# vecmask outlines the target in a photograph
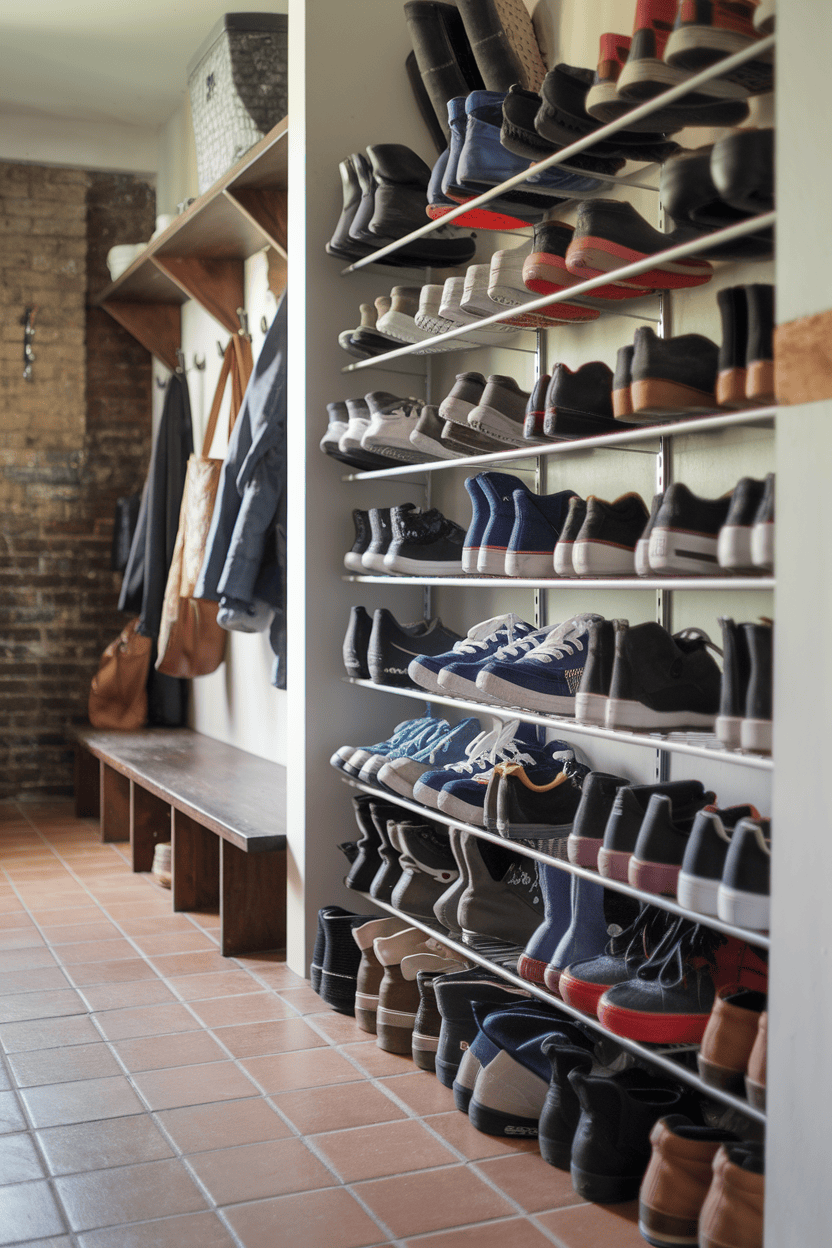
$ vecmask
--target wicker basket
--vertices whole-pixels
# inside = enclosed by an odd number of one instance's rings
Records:
[[[188,81],[195,139],[200,193],[204,192],[287,113],[288,19],[286,15],[270,13],[229,13],[219,21],[188,66]]]

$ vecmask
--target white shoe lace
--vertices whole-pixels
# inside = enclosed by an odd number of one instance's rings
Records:
[[[472,774],[494,766],[497,762],[509,761],[521,763],[534,763],[533,757],[524,751],[525,747],[523,742],[515,742],[514,737],[520,726],[520,720],[510,721],[499,728],[479,734],[466,748],[467,761],[447,766],[443,771],[461,776]]]
[[[455,644],[454,649],[459,654],[474,655],[478,652],[487,649],[495,640],[500,632],[505,630],[507,638],[506,645],[513,643],[518,626],[530,627],[516,613],[509,613],[504,615],[493,617],[471,628],[466,638]]]
[[[566,656],[584,650],[587,639],[587,627],[589,622],[603,618],[592,614],[582,614],[564,622],[555,628],[543,642],[526,655],[527,660],[548,664],[562,659]]]

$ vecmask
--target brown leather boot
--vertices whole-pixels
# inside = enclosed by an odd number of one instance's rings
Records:
[[[767,1010],[760,1015],[756,1036],[748,1062],[747,1072],[745,1078],[746,1094],[750,1103],[758,1109],[764,1110],[766,1106],[766,1071],[767,1049]]]
[[[705,1082],[729,1091],[742,1093],[743,1081],[757,1034],[760,1015],[766,1004],[765,993],[748,989],[726,989],[718,994],[705,1030],[697,1060],[700,1075]]]
[[[714,1159],[712,1182],[701,1211],[699,1222],[699,1248],[763,1248],[764,1175],[762,1145],[749,1142],[721,1146]]]
[[[685,1246],[695,1248],[698,1243],[698,1217],[712,1180],[712,1162],[722,1142],[736,1141],[736,1136],[727,1131],[694,1125],[687,1117],[676,1114],[660,1119],[651,1130],[652,1156],[641,1185],[639,1200],[639,1230],[646,1240],[659,1248]]]

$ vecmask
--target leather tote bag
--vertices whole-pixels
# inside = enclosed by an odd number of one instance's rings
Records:
[[[236,421],[252,369],[251,347],[247,339],[233,335],[225,352],[222,369],[205,433],[201,455],[193,454],[189,457],[175,546],[165,592],[158,646],[157,670],[169,676],[189,678],[213,673],[223,662],[228,633],[217,624],[218,603],[192,597],[204,557],[223,460],[208,458],[227,382],[231,380],[231,400],[228,429],[229,438]]]
[[[96,675],[92,679],[88,703],[88,716],[92,727],[106,729],[135,730],[145,725],[147,719],[148,705],[146,688],[153,644],[152,640],[135,632],[139,621],[138,617],[128,624],[119,636],[103,652]]]

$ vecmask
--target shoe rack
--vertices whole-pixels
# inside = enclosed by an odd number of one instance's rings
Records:
[[[831,401],[789,410],[771,408],[724,413],[569,443],[344,476],[317,451],[327,401],[379,387],[412,394],[418,382],[434,388],[424,399],[439,402],[454,371],[512,372],[511,364],[489,367],[486,354],[419,357],[416,345],[343,367],[336,334],[357,321],[356,307],[397,284],[418,284],[420,276],[374,266],[373,256],[354,264],[341,282],[336,261],[321,256],[337,215],[337,161],[370,142],[399,141],[426,152],[399,65],[407,45],[400,14],[374,3],[362,7],[374,22],[377,46],[404,49],[394,65],[360,52],[348,18],[326,0],[311,0],[304,6],[305,38],[348,42],[353,55],[347,76],[319,43],[302,82],[296,78],[289,106],[330,166],[314,184],[322,193],[313,205],[302,204],[293,175],[312,177],[290,145],[290,219],[304,222],[306,267],[324,283],[320,294],[309,284],[298,301],[297,343],[307,347],[307,366],[290,378],[290,396],[308,412],[307,429],[289,432],[307,465],[306,498],[295,482],[295,502],[305,530],[306,569],[289,569],[298,634],[290,638],[290,667],[304,673],[304,685],[289,689],[303,745],[289,815],[296,890],[290,956],[300,970],[307,967],[318,907],[334,901],[355,908],[356,896],[340,887],[343,869],[335,847],[352,819],[343,777],[327,773],[327,757],[340,743],[381,739],[399,719],[422,712],[424,694],[344,680],[339,650],[350,605],[388,606],[399,619],[412,619],[432,605],[459,631],[510,606],[539,623],[588,608],[613,617],[617,594],[641,598],[642,609],[671,629],[688,625],[700,609],[746,619],[775,614],[776,777],[773,758],[724,751],[706,737],[625,733],[448,698],[430,700],[435,708],[543,724],[584,751],[591,766],[626,773],[624,759],[638,766],[642,782],[665,773],[707,781],[726,805],[746,795],[774,818],[772,927],[777,940],[707,919],[708,925],[771,951],[771,1039],[769,1055],[769,1139],[789,1141],[768,1158],[766,1246],[824,1244],[832,1204],[820,1158],[827,1154],[832,1082],[823,1053],[832,1027],[832,1009],[816,980],[831,945],[823,880],[832,874],[832,845],[824,780],[832,737],[825,705],[832,678],[808,646],[824,646],[818,621],[828,619],[825,535],[825,474],[832,470]],[[541,493],[573,484],[557,475],[571,462],[611,465],[624,466],[650,458],[656,488],[670,484],[678,453],[699,444],[717,467],[723,445],[739,466],[734,479],[776,468],[778,487],[778,582],[772,577],[514,581],[485,578],[344,577],[340,558],[350,544],[349,510],[404,501],[395,491],[410,486],[461,524],[469,512],[444,500],[460,497],[462,476],[488,467],[525,471]],[[779,322],[822,311],[832,302],[832,262],[824,245],[823,211],[800,169],[817,169],[816,143],[807,124],[807,108],[824,116],[822,40],[832,41],[832,16],[818,15],[807,0],[793,0],[779,21],[777,127],[790,138],[777,152],[780,235],[776,271]],[[374,99],[364,111],[344,117],[333,136],[331,102],[320,99],[317,83],[327,67],[341,83],[374,73]],[[758,1122],[765,1118],[743,1101],[704,1084],[674,1056],[623,1040],[623,1046]],[[699,328],[688,320],[687,292],[677,292],[662,308],[665,335]],[[446,939],[446,944],[552,1003],[554,999],[494,961],[493,955]],[[551,332],[527,338],[541,372],[559,357]],[[607,880],[605,885],[674,913],[685,913],[674,901]],[[707,247],[773,223],[768,215],[708,237]],[[796,1211],[787,1193],[811,1183],[811,1209]],[[554,166],[592,145],[596,134],[542,163]],[[712,489],[705,474],[689,485],[711,498],[728,487],[721,478]],[[588,297],[607,277],[569,288],[562,298]],[[383,96],[386,114],[402,124],[381,126],[376,105]],[[385,799],[422,814],[422,807],[385,792]],[[523,179],[514,179],[478,199],[483,204]],[[595,873],[557,861],[556,867],[597,880]],[[694,255],[702,246],[692,242],[665,255]],[[739,264],[732,271],[733,284],[760,279],[745,276]],[[475,835],[505,845],[504,839],[469,826]],[[616,273],[636,275],[654,261]],[[399,245],[437,227],[428,224]],[[549,295],[522,310],[551,304]],[[503,235],[498,247],[520,242]],[[534,618],[525,607],[534,594]]]

